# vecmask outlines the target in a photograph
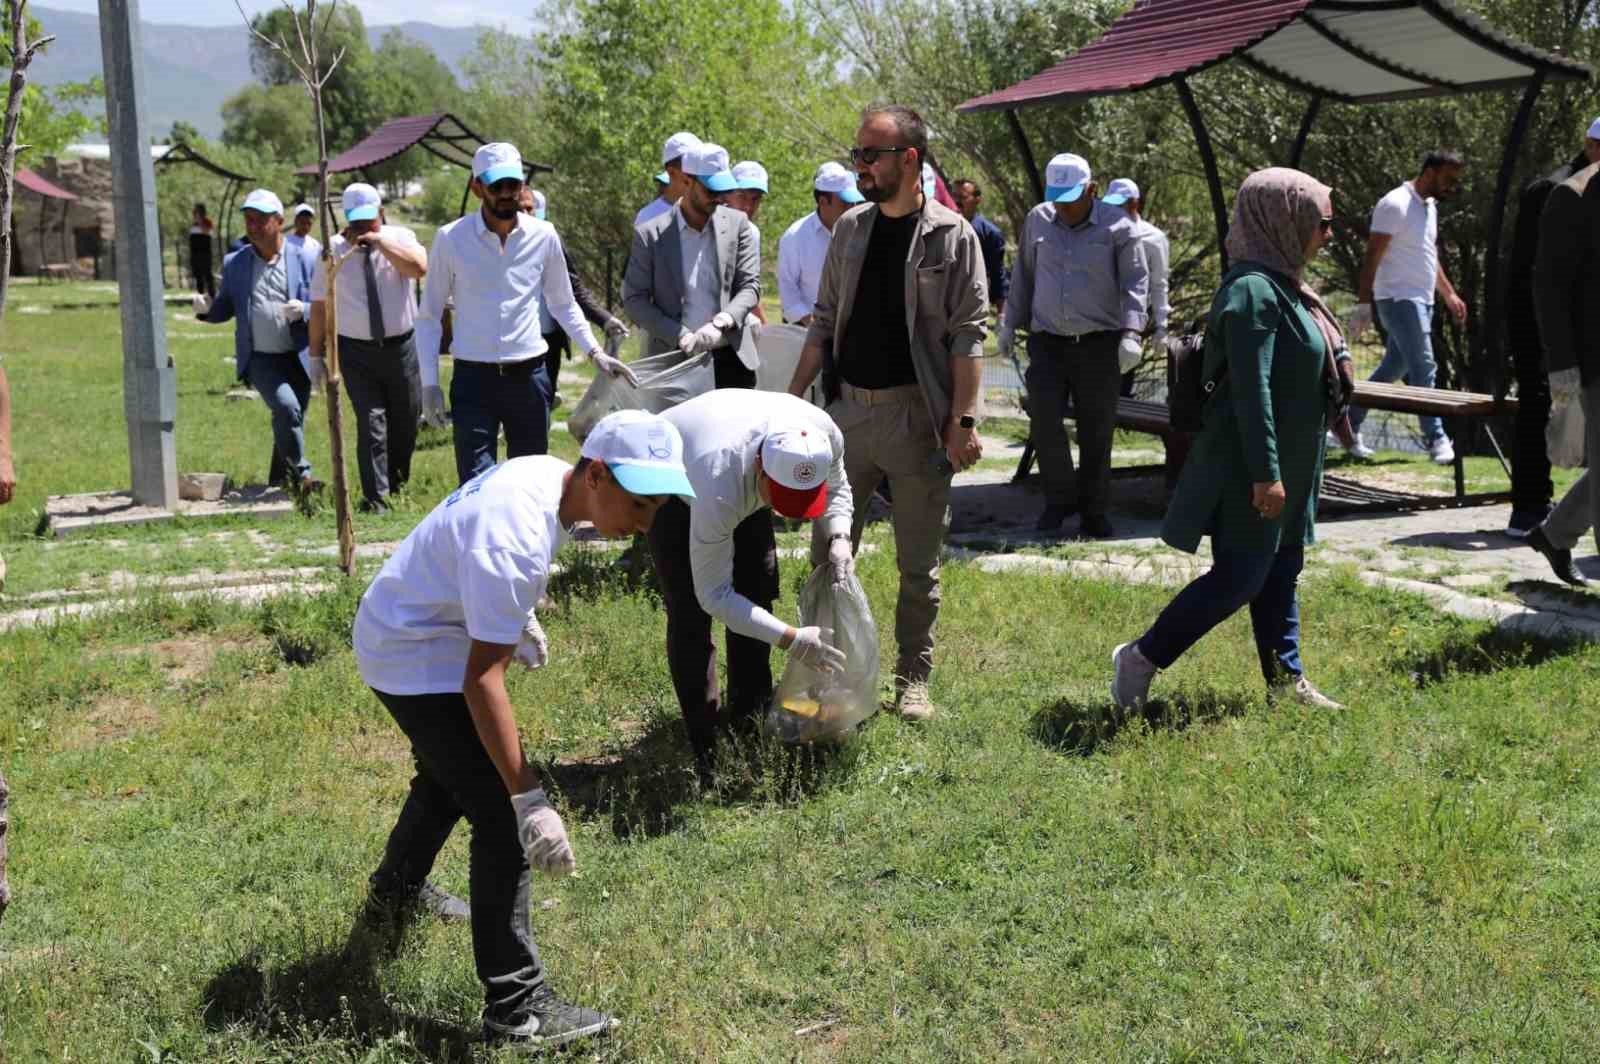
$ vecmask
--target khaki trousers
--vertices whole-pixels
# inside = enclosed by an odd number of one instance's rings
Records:
[[[934,634],[940,603],[940,557],[950,518],[951,473],[937,464],[942,454],[921,390],[917,384],[868,392],[843,384],[843,395],[826,409],[845,437],[845,469],[854,502],[851,543],[858,550],[871,498],[885,478],[891,488],[894,537],[900,578],[895,618],[895,636],[898,649],[896,676],[899,682],[926,682],[932,670]],[[815,528],[814,555],[825,556],[825,546]]]

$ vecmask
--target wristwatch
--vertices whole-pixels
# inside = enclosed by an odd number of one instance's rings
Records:
[[[971,429],[975,428],[976,420],[974,416],[970,415],[961,415],[958,420],[959,427],[963,429]]]

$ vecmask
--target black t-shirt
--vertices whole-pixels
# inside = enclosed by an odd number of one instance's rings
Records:
[[[906,319],[905,272],[910,246],[921,220],[920,211],[896,219],[879,213],[873,224],[851,315],[835,362],[842,380],[856,387],[874,390],[916,383]]]

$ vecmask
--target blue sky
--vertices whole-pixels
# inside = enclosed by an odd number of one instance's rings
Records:
[[[388,24],[414,20],[453,26],[503,26],[517,30],[527,30],[531,24],[530,13],[536,5],[536,0],[508,4],[503,0],[354,0],[368,24]],[[239,21],[238,11],[231,0],[140,0],[140,16],[144,21],[190,25],[226,25]],[[39,0],[39,6],[98,15],[98,0]],[[244,10],[251,14],[279,6],[279,0],[243,0]]]

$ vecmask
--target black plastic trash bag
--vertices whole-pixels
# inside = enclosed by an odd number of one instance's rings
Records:
[[[661,354],[640,359],[628,364],[640,382],[636,387],[624,379],[600,371],[567,419],[569,432],[581,443],[603,417],[620,410],[640,409],[657,415],[687,400],[710,391],[715,386],[711,352],[686,358],[677,350]]]
[[[799,593],[799,611],[802,625],[816,625],[833,633],[829,641],[847,655],[844,668],[836,673],[822,673],[791,656],[777,686],[766,723],[767,734],[791,744],[843,740],[879,708],[879,638],[864,589],[854,574],[841,584],[834,584],[830,566],[823,564],[814,570]]]

